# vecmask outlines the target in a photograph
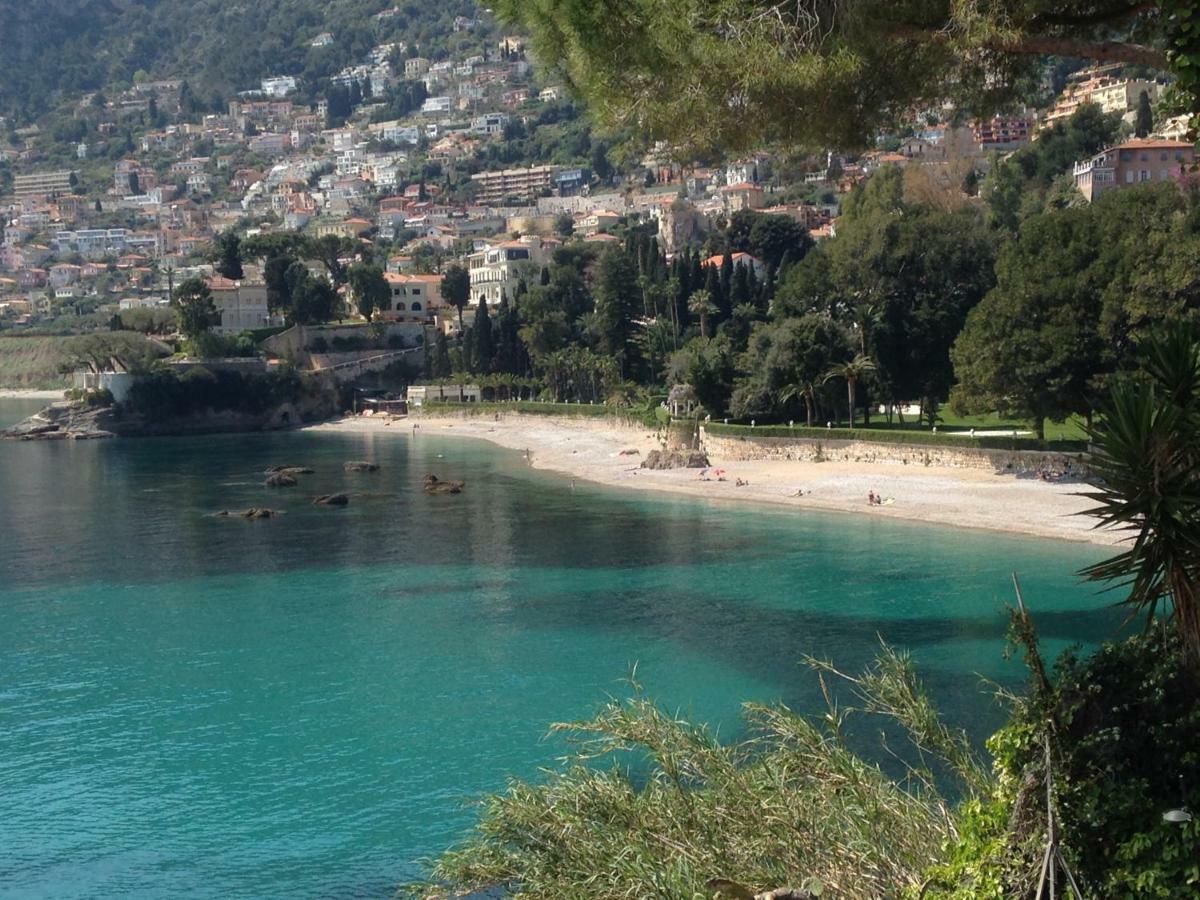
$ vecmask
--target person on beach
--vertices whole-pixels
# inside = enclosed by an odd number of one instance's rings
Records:
[[[873,507],[876,503],[876,495],[872,489],[868,494],[868,505]]]

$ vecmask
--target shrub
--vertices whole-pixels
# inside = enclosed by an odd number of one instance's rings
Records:
[[[1031,437],[972,436],[965,433],[893,430],[886,429],[811,428],[800,426],[793,427],[778,425],[755,426],[712,422],[705,425],[707,432],[720,437],[739,437],[858,441],[873,443],[902,444],[1000,450],[1052,450],[1060,452],[1087,452],[1087,441],[1065,441],[1043,442]]]

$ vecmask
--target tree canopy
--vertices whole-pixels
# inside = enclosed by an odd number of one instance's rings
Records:
[[[869,145],[880,128],[903,112],[950,97],[980,115],[1013,99],[1030,80],[1037,58],[1048,54],[1138,65],[1178,74],[1189,112],[1198,110],[1191,73],[1200,67],[1200,39],[1193,30],[1190,5],[1179,1],[1096,0],[1082,4],[1063,0],[999,0],[989,3],[911,0],[658,0],[500,0],[501,14],[531,29],[535,52],[564,78],[605,123],[636,125],[651,137],[670,140],[690,150],[754,147],[769,143],[848,147]]]

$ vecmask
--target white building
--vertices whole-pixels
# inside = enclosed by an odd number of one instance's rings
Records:
[[[261,83],[262,92],[268,96],[280,98],[284,97],[293,92],[297,89],[297,83],[295,78],[291,76],[279,76],[263,79]]]
[[[442,114],[451,112],[453,108],[453,101],[451,97],[447,96],[428,97],[424,102],[421,110],[422,114],[431,115]]]
[[[471,286],[471,299],[473,304],[484,298],[489,305],[497,304],[503,295],[513,300],[519,279],[524,275],[528,281],[535,277],[540,266],[544,264],[547,255],[540,238],[530,235],[517,240],[490,245],[468,257],[468,267]]]

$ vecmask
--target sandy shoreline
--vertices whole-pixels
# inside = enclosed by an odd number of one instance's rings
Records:
[[[604,421],[512,415],[499,418],[420,415],[390,424],[370,418],[346,419],[308,427],[307,431],[412,435],[414,423],[422,433],[483,439],[506,448],[529,452],[531,466],[621,488],[670,492],[709,500],[778,505],[801,510],[807,508],[1108,545],[1118,543],[1120,535],[1092,529],[1092,519],[1077,514],[1093,504],[1078,494],[1087,487],[1080,483],[1046,483],[1035,479],[964,468],[915,468],[893,464],[783,461],[729,461],[710,457],[711,465],[725,469],[725,481],[700,481],[696,470],[651,471],[639,468],[641,459],[659,444],[651,430]],[[865,501],[869,490],[895,500],[890,506],[872,507]],[[737,486],[739,477],[749,484]]]
[[[63,399],[65,389],[49,390],[23,389],[0,389],[0,399],[45,400],[50,401]]]

